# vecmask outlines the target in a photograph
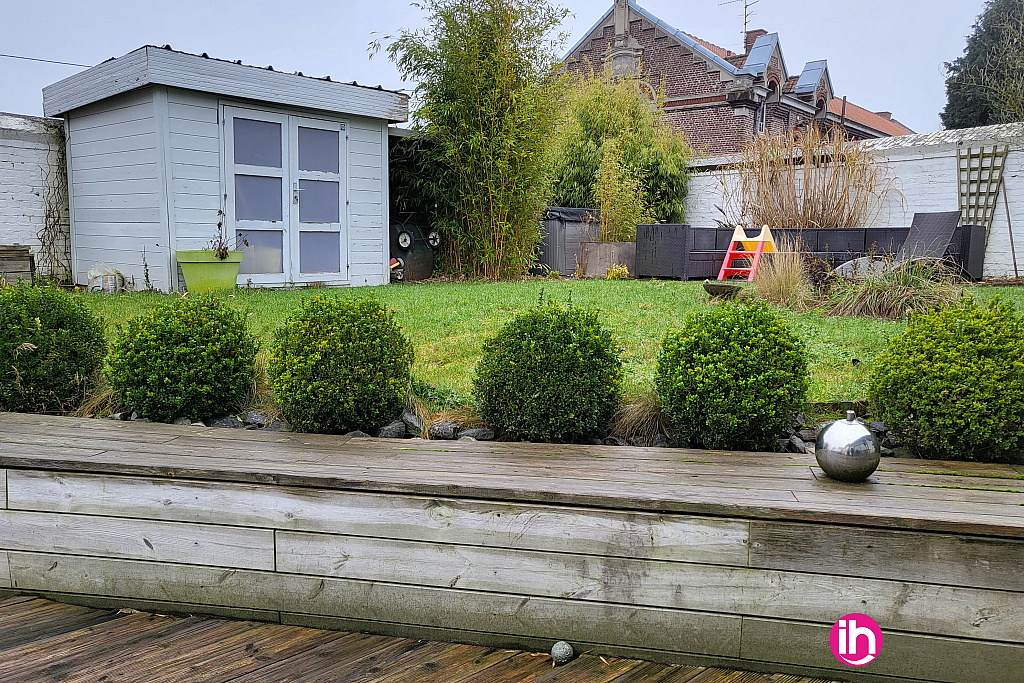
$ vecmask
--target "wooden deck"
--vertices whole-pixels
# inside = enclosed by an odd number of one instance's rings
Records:
[[[867,682],[1020,683],[1024,648],[1024,467],[886,459],[868,484],[852,485],[828,481],[809,456],[581,446],[375,440],[0,414],[0,587],[85,604],[195,613],[504,648],[545,650],[559,638],[599,655]],[[852,611],[871,615],[886,636],[880,658],[859,670],[842,666],[827,648],[828,631],[835,620]]]
[[[28,597],[15,597],[0,601],[0,680],[10,683],[37,681],[87,682],[132,681],[180,683],[365,682],[388,683],[636,683],[839,683],[781,674],[765,675],[702,667],[668,665],[585,654],[557,670],[547,654],[261,623],[194,617],[185,618],[150,614],[131,610],[103,610],[84,608]]]

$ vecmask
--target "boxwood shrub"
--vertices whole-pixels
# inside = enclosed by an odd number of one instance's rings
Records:
[[[402,411],[409,386],[413,349],[400,330],[395,315],[374,298],[341,298],[320,293],[304,301],[276,332],[268,366],[272,386],[284,415],[294,428],[306,432],[342,433],[354,430],[372,431],[398,416]]]
[[[1005,461],[1024,452],[1024,319],[1016,313],[1012,305],[996,300],[984,308],[970,299],[960,305],[912,317],[905,333],[891,341],[887,350],[874,362],[868,395],[875,411],[898,436],[904,445],[927,457],[992,462]]]
[[[258,343],[247,327],[245,312],[227,307],[213,296],[189,296],[134,317],[127,322],[113,346],[107,369],[109,383],[125,407],[155,421],[169,422],[181,417],[200,419],[222,416],[238,409],[252,386]]]
[[[89,384],[101,367],[106,351],[103,322],[86,308],[79,297],[52,286],[35,287],[20,285],[0,287],[0,411],[54,413],[72,411],[82,400]]]
[[[762,303],[725,304],[690,316],[682,330],[668,332],[664,339],[656,370],[655,384],[668,420],[676,436],[689,445],[714,449],[774,450],[779,436],[805,400],[809,384],[806,353],[803,341],[789,331],[781,317]]]
[[[474,393],[482,419],[510,439],[553,443],[576,442],[603,432],[613,416],[619,402],[623,372],[619,350],[593,311],[572,305],[565,306],[547,301],[520,314],[483,345],[483,356],[475,370]]]

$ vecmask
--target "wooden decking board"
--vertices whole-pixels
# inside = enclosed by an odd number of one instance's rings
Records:
[[[382,671],[375,683],[423,683],[430,681],[443,680],[450,683],[455,683],[468,677],[475,678],[476,674],[488,667],[511,658],[517,651],[499,650],[483,650],[478,646],[459,644],[452,644],[444,649],[440,654],[417,662],[412,666],[396,671]]]
[[[143,681],[157,683],[188,681],[247,683],[287,681],[350,683],[622,683],[780,683],[804,679],[805,683],[828,683],[812,679],[774,678],[759,674],[667,665],[584,654],[565,667],[552,668],[549,655],[471,646],[215,619],[163,618],[135,612],[118,618],[116,628],[68,630],[64,639],[42,638],[32,646],[0,647],[0,677],[7,683],[27,683],[31,681]],[[8,612],[19,605],[51,629],[74,627],[65,617],[82,615],[80,608],[34,599],[14,599],[0,600],[0,608]],[[93,609],[96,617],[108,613]],[[40,611],[42,605],[53,609]]]
[[[572,666],[555,668],[549,673],[536,679],[534,683],[609,683],[645,664],[641,661],[597,656],[584,654],[573,661]]]
[[[690,683],[698,675],[705,671],[705,667],[679,666],[667,666],[649,662],[616,678],[613,683]]]
[[[320,673],[305,677],[309,683],[372,683],[385,670],[404,670],[412,666],[422,658],[435,656],[448,647],[446,643],[414,641],[402,639],[383,646],[370,653],[351,662],[343,667],[328,667]]]
[[[13,675],[17,673],[24,674],[28,671],[40,670],[58,661],[66,662],[77,656],[94,656],[95,651],[104,652],[121,645],[135,646],[156,634],[183,630],[193,625],[151,615],[129,615],[95,626],[71,631],[58,635],[33,641],[11,648],[5,652],[5,658],[0,661],[0,680],[14,680]]]
[[[46,638],[63,635],[68,632],[100,625],[119,618],[115,611],[106,612],[91,612],[87,614],[61,614],[59,620],[47,619],[48,614],[42,613],[34,614],[27,623],[9,624],[4,621],[0,621],[0,648],[12,648]]]
[[[113,680],[130,680],[132,671],[153,671],[146,678],[158,676],[168,661],[159,655],[166,652],[168,660],[178,651],[219,641],[248,630],[252,626],[243,622],[218,622],[198,620],[191,624],[179,624],[175,618],[170,628],[147,632],[137,639],[129,639],[113,642],[103,646],[98,653],[94,650],[86,648],[69,657],[57,659],[38,669],[38,673],[50,676],[60,675],[78,679],[97,680],[105,676]],[[29,669],[24,675],[30,678],[35,669]]]
[[[264,667],[237,677],[233,683],[269,683],[291,677],[301,681],[308,676],[322,672],[327,667],[341,667],[362,657],[367,649],[375,649],[396,639],[359,633],[346,633],[336,640],[310,648],[279,661],[267,663]]]
[[[943,530],[1024,538],[1024,494],[1015,493],[1019,480],[997,478],[1020,475],[1015,467],[886,460],[876,482],[858,488],[814,478],[811,456],[701,452],[526,444],[398,442],[313,435],[239,434],[236,440],[221,430],[215,439],[172,426],[2,414],[0,424],[11,428],[12,438],[39,442],[20,449],[16,441],[0,443],[0,466],[255,482],[330,488],[508,500],[749,517],[819,521],[896,528]],[[63,453],[45,450],[46,439],[59,439],[65,447],[98,437],[97,446],[110,447],[95,455],[89,450]],[[946,475],[920,474],[933,471],[953,473]],[[963,477],[964,473],[995,476]]]
[[[794,467],[765,464],[763,455],[761,463],[748,467],[735,467],[723,462],[695,463],[684,460],[645,461],[641,463],[623,456],[591,457],[573,463],[570,456],[547,456],[537,463],[528,463],[520,460],[510,463],[507,454],[490,460],[484,453],[473,453],[473,460],[440,458],[425,463],[421,457],[425,451],[395,452],[398,447],[389,446],[390,452],[364,454],[356,452],[305,461],[293,453],[285,452],[241,450],[233,458],[222,448],[210,448],[208,439],[206,448],[181,449],[175,442],[161,444],[162,454],[184,458],[205,457],[208,464],[245,465],[257,454],[268,460],[268,464],[305,465],[319,469],[329,464],[334,472],[343,473],[355,468],[372,473],[376,471],[480,473],[509,468],[519,477],[550,477],[555,473],[575,479],[628,483],[642,482],[655,485],[667,478],[673,485],[764,490],[821,491],[849,491],[845,485],[812,476],[798,477]],[[1003,490],[1016,496],[1004,502],[1016,504],[1024,501],[1024,480],[921,474],[916,470],[909,472],[878,472],[863,489],[870,488],[875,494],[893,497],[949,499],[950,492],[957,492],[967,500],[982,502],[988,499],[977,490]],[[151,445],[143,444],[139,453],[123,442],[113,442],[121,445],[117,452],[127,458],[136,453],[147,460],[153,455]],[[596,475],[589,472],[596,460],[599,465]],[[43,443],[48,437],[31,436]],[[888,492],[880,486],[894,486]]]
[[[278,625],[259,625],[232,638],[204,643],[196,643],[197,647],[184,647],[173,657],[153,657],[153,666],[159,673],[148,676],[148,683],[176,683],[183,679],[199,678],[210,683],[233,681],[239,676],[264,667],[267,662],[284,659],[314,647],[337,640],[342,635],[323,631],[320,632]]]

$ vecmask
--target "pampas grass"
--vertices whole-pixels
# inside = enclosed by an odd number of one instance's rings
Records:
[[[866,146],[849,138],[839,128],[823,133],[816,125],[802,129],[793,129],[780,136],[758,136],[747,143],[736,162],[724,168],[721,178],[726,204],[723,213],[736,224],[804,229],[850,227],[867,224],[873,210],[881,206],[889,193],[898,192],[885,164]]]

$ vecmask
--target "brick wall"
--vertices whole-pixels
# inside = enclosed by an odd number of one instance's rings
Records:
[[[860,227],[910,226],[915,212],[950,211],[959,209],[957,161],[958,145],[975,149],[997,142],[1011,144],[1004,177],[1009,203],[1018,270],[1024,276],[1024,123],[1005,126],[883,139],[876,142],[880,159],[886,166],[886,173],[899,193],[890,193],[884,203],[875,205],[864,225]],[[716,207],[724,207],[729,203],[723,192],[722,171],[699,172],[690,179],[685,222],[697,226],[714,226],[722,216]],[[987,245],[984,271],[985,277],[1014,277],[1013,256],[1010,245],[1010,225],[1002,196],[1000,195]],[[721,163],[729,160],[720,158],[703,163]]]
[[[737,116],[732,108],[723,101],[730,82],[723,82],[721,72],[687,50],[661,30],[649,25],[645,28],[640,20],[630,23],[630,32],[643,48],[643,73],[647,81],[664,89],[667,117],[672,125],[687,135],[694,147],[706,154],[720,154],[735,151],[753,134],[753,118],[748,115]],[[570,72],[577,73],[601,69],[603,57],[614,38],[614,28],[610,18],[606,25],[597,28],[591,36],[570,58],[567,67]]]
[[[39,253],[40,242],[38,236],[44,224],[46,189],[55,171],[52,167],[56,160],[55,140],[49,126],[63,124],[49,119],[5,114],[0,114],[0,244],[8,245],[15,244],[30,245],[36,254],[37,264],[42,265]],[[65,236],[67,232],[67,206],[63,208]]]
[[[723,105],[696,108],[666,109],[666,118],[676,129],[685,133],[699,156],[710,156],[731,153],[738,149],[752,136],[754,123],[752,113],[738,116],[732,107]]]

